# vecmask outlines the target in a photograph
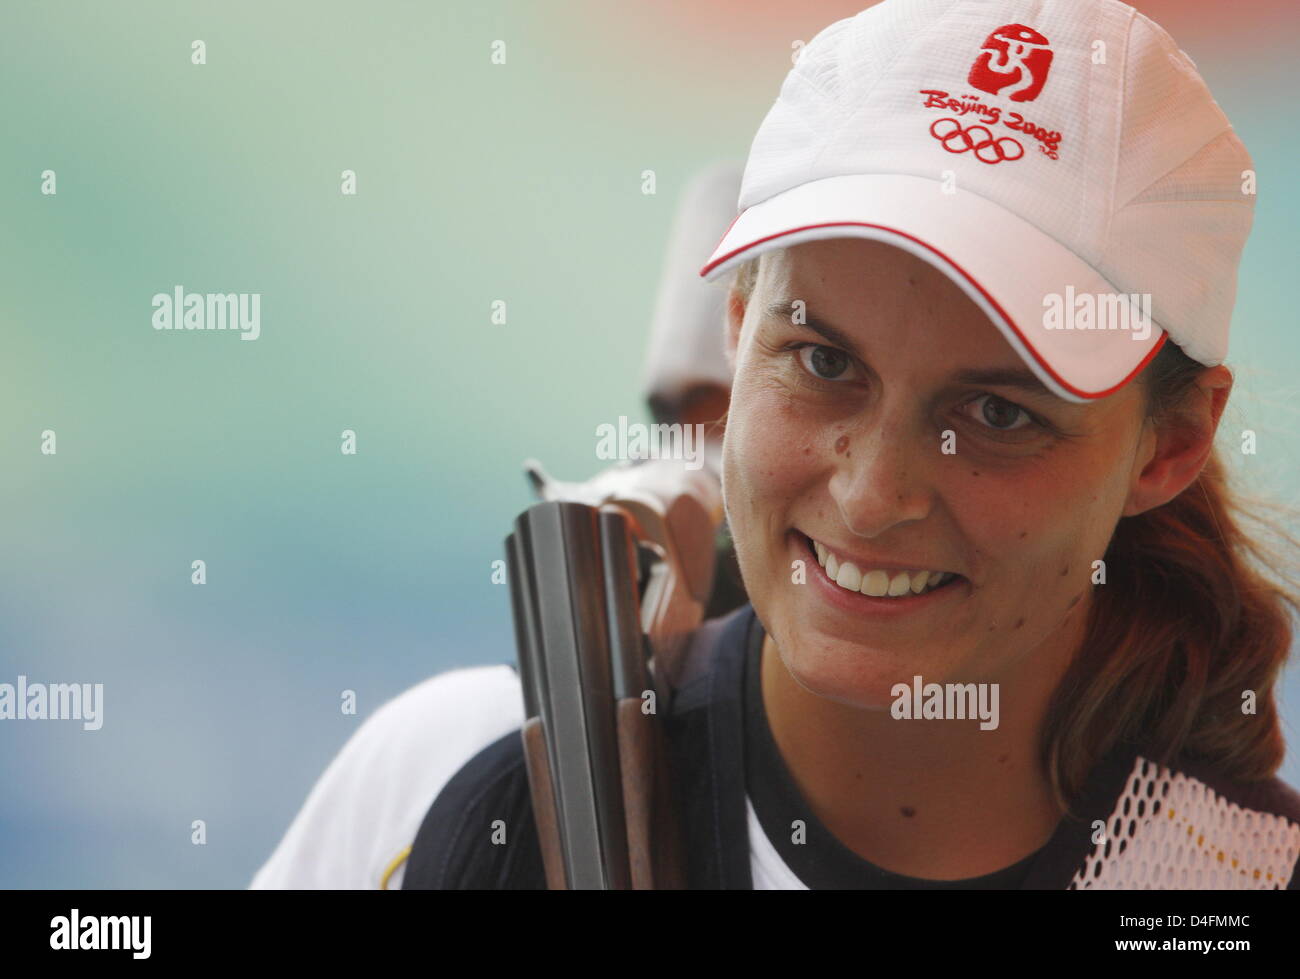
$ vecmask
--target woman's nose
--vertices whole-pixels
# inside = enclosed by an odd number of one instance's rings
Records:
[[[900,423],[875,421],[837,437],[834,447],[837,463],[829,488],[846,527],[856,535],[868,538],[878,537],[897,525],[924,520],[933,507],[934,489],[931,480],[934,471],[933,460],[925,457],[926,453],[940,453],[941,446],[938,438],[932,446],[925,443],[924,436],[907,429]]]

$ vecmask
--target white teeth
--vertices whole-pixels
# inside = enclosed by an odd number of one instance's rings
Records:
[[[944,572],[923,570],[911,572],[889,572],[877,569],[864,572],[851,561],[842,561],[824,545],[814,539],[813,544],[819,562],[825,569],[828,577],[846,590],[855,591],[874,597],[900,597],[912,594],[917,595],[940,586],[953,577],[952,572]]]
[[[862,575],[858,568],[851,562],[846,561],[841,564],[835,579],[840,586],[852,591],[858,591],[861,584]]]
[[[864,576],[860,590],[864,594],[875,597],[883,597],[889,591],[889,579],[886,572],[879,570],[874,570]]]

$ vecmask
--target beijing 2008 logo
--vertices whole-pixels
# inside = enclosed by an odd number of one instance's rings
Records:
[[[946,117],[937,120],[930,126],[930,132],[949,153],[959,154],[970,150],[973,156],[985,164],[992,164],[1020,159],[1024,154],[1023,146],[1012,137],[995,137],[989,129],[980,125],[974,125],[964,128],[958,120]]]
[[[1044,87],[1053,57],[1047,38],[1034,29],[1018,24],[1001,26],[992,32],[985,41],[969,73],[968,83],[976,88],[995,95],[1004,94],[1013,101],[1024,102],[1034,100]]]

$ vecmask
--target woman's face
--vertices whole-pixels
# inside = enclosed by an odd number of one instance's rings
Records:
[[[732,303],[730,331],[736,370],[724,442],[723,481],[727,514],[748,595],[789,670],[804,687],[824,697],[862,707],[887,707],[896,682],[1009,682],[1029,669],[1058,671],[1076,643],[1090,597],[1093,562],[1102,558],[1154,436],[1143,420],[1143,394],[1136,383],[1089,405],[1067,403],[1042,387],[985,315],[937,269],[899,249],[858,238],[803,243],[766,256],[748,304]],[[838,584],[831,581],[809,538],[836,554]],[[952,576],[932,588],[939,571]]]

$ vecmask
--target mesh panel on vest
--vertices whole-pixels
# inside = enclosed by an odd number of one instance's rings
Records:
[[[1300,853],[1300,826],[1275,814],[1247,809],[1226,800],[1205,783],[1138,756],[1125,788],[1107,822],[1106,841],[1097,845],[1069,884],[1069,889],[1286,889]]]

